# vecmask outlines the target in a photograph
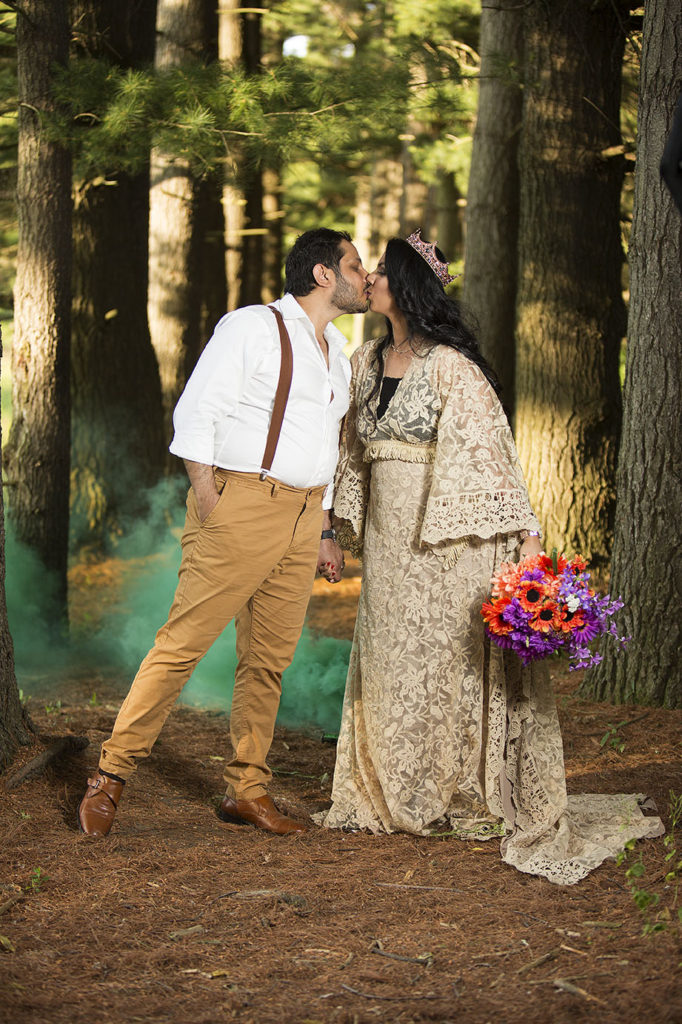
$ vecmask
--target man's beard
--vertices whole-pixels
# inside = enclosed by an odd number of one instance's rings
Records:
[[[358,296],[356,291],[352,287],[341,275],[336,275],[336,285],[333,293],[331,299],[335,306],[343,313],[366,313],[369,303],[366,295]]]

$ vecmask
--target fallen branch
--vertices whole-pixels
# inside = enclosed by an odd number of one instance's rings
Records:
[[[414,889],[430,891],[436,891],[453,892],[464,895],[472,895],[468,891],[450,887],[412,884],[392,883],[374,882],[375,885],[382,887],[404,889]]]
[[[83,736],[65,736],[53,740],[49,745],[46,750],[34,758],[6,781],[5,786],[6,791],[11,791],[28,779],[40,775],[50,764],[64,756],[84,750],[89,744],[88,738]]]
[[[21,900],[25,898],[25,892],[18,892],[13,895],[0,905],[0,915],[4,914],[7,911],[13,906]]]
[[[544,964],[551,960],[555,959],[558,954],[561,947],[556,947],[529,963],[524,965],[518,969],[517,974],[520,975]]]
[[[592,995],[585,990],[573,984],[565,978],[558,978],[553,981],[554,987],[570,994],[580,996],[588,1001],[597,1003],[603,1006],[609,1005],[604,1000]]]
[[[415,957],[406,956],[390,952],[382,949],[374,945],[371,949],[372,953],[391,959],[403,962],[417,964],[423,966],[431,966],[433,963],[433,957],[430,953]]]
[[[415,996],[411,994],[404,996],[397,995],[395,996],[390,996],[367,993],[361,991],[344,984],[340,987],[351,993],[367,999],[372,999],[386,1001],[394,1001],[415,1000],[437,999],[439,998],[436,994]]]

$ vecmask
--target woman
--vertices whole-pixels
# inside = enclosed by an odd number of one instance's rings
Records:
[[[451,279],[442,253],[415,233],[406,240],[391,239],[376,271],[368,277],[369,308],[386,316],[387,336],[368,343],[354,355],[351,401],[336,481],[335,516],[341,544],[363,557],[363,579],[345,697],[330,811],[322,820],[325,826],[484,838],[501,834],[504,861],[562,884],[575,882],[631,838],[661,833],[661,821],[643,816],[634,797],[566,797],[562,747],[554,699],[544,664],[527,668],[486,640],[480,611],[499,563],[541,551],[540,530],[530,504],[509,426],[497,394],[496,382],[456,304],[445,296],[444,287]]]

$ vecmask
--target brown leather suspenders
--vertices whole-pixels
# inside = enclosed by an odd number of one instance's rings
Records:
[[[293,366],[293,356],[290,338],[282,316],[278,309],[271,305],[267,307],[275,314],[279,331],[281,350],[281,362],[280,371],[266,444],[260,474],[260,479],[265,480],[272,465],[286,408],[292,378]]]

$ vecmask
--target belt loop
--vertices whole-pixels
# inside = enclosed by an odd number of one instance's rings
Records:
[[[273,481],[271,487],[271,498],[274,499],[277,497],[279,490],[279,481]]]

